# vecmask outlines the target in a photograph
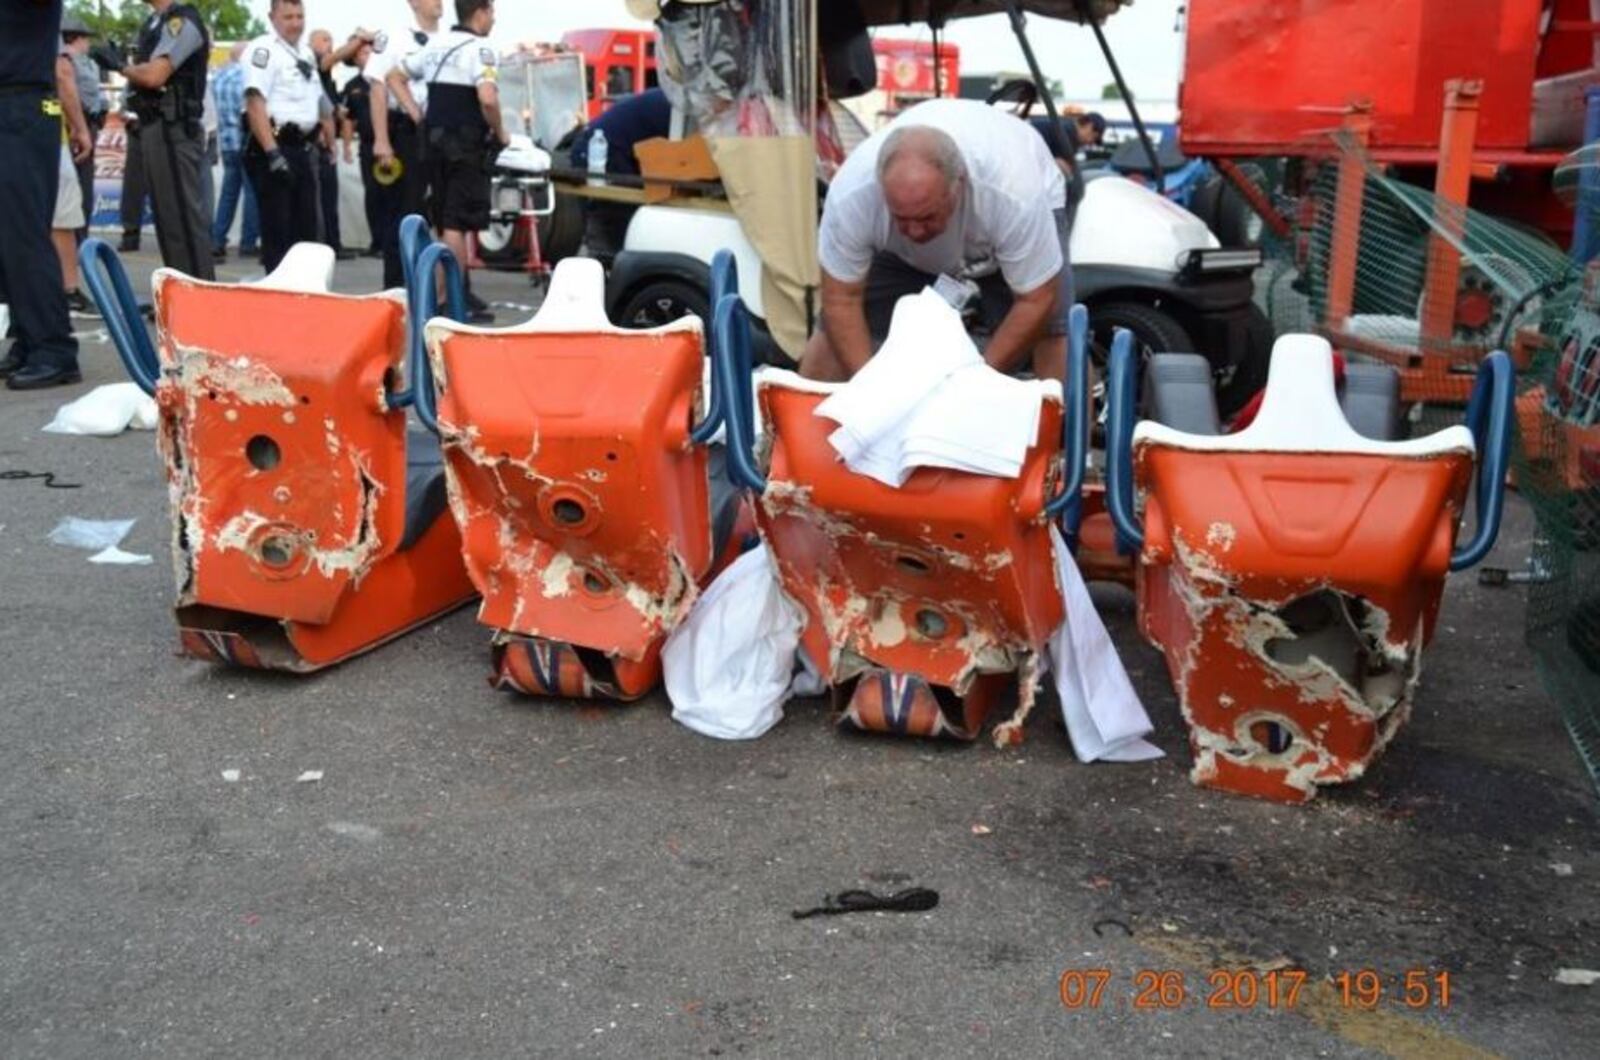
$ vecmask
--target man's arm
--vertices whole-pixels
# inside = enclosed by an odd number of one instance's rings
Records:
[[[196,24],[186,19],[181,19],[181,24],[176,31],[168,29],[147,62],[125,67],[120,73],[137,88],[153,91],[164,87],[179,67],[200,50],[204,43],[204,38]]]
[[[354,160],[354,149],[353,144],[355,133],[355,122],[347,107],[340,108],[339,136],[342,144],[342,150],[344,161],[348,163]]]
[[[319,66],[322,73],[331,72],[336,65],[347,62],[366,44],[371,43],[374,35],[365,30],[359,29],[341,47],[330,52],[319,60]]]
[[[70,151],[74,161],[82,161],[91,153],[93,144],[77,89],[75,71],[69,58],[64,55],[57,55],[55,71],[58,98],[62,107],[68,131]]]
[[[246,115],[251,133],[263,150],[269,154],[278,150],[278,145],[273,131],[265,97],[256,89],[248,89],[246,93]]]
[[[497,142],[504,145],[509,143],[504,127],[497,85],[490,80],[479,84],[477,90],[481,110]]]
[[[1013,294],[1013,305],[991,337],[985,352],[985,361],[998,371],[1009,372],[1023,364],[1030,356],[1035,345],[1043,335],[1052,316],[1055,312],[1058,293],[1057,277],[1053,277],[1044,284],[1030,291]]]
[[[872,356],[872,341],[865,310],[866,281],[851,283],[837,279],[824,269],[821,274],[821,315],[822,325],[835,354],[850,375],[860,371]]]
[[[1067,266],[1058,214],[1042,195],[1038,201],[1014,212],[996,240],[996,253],[1004,277],[1013,289],[1013,305],[992,336],[984,354],[986,362],[999,371],[1009,371],[1021,366],[1044,334],[1053,313],[1067,309],[1056,305],[1061,270]]]
[[[423,121],[423,114],[410,89],[409,78],[403,63],[390,70],[386,80],[388,89],[400,103],[402,108],[413,121],[419,124]],[[377,129],[377,117],[375,109],[374,116],[375,134]],[[377,93],[374,92],[374,106],[376,107]],[[387,124],[385,120],[384,131],[387,135]]]
[[[375,161],[386,162],[395,156],[389,137],[389,116],[388,95],[386,83],[382,81],[372,81],[369,99],[374,141],[373,145]]]

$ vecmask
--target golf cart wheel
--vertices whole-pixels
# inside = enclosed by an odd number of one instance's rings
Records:
[[[1266,385],[1276,333],[1271,321],[1258,306],[1252,305],[1250,309],[1247,346],[1243,358],[1217,387],[1217,401],[1219,414],[1224,421],[1231,419],[1238,410]]]
[[[1092,327],[1092,356],[1097,367],[1104,367],[1115,330],[1121,328],[1132,332],[1135,351],[1142,359],[1153,353],[1182,352],[1198,352],[1194,342],[1185,328],[1164,310],[1142,303],[1130,302],[1114,302],[1089,308]]]
[[[578,254],[582,246],[585,229],[585,214],[582,200],[575,196],[556,190],[553,213],[537,219],[541,255],[544,262],[552,266],[564,259]]]
[[[664,325],[688,315],[697,315],[703,320],[709,319],[709,308],[706,293],[680,280],[662,279],[647,282],[628,295],[617,315],[617,324],[629,328],[650,328]]]

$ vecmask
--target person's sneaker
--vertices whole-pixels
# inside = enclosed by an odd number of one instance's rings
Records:
[[[139,232],[124,231],[118,247],[119,253],[134,253],[140,251],[141,238]]]
[[[481,312],[490,310],[488,303],[479,296],[473,290],[467,290],[465,295],[466,303],[469,309],[475,312]]]
[[[70,315],[80,317],[98,317],[99,313],[93,303],[78,288],[67,292],[66,299]]]
[[[489,325],[494,324],[496,319],[493,311],[486,306],[479,308],[469,306],[467,312],[467,322],[474,325]]]
[[[224,263],[227,259],[227,248],[225,245],[212,248],[213,259],[214,263]]]
[[[17,351],[16,345],[14,345],[4,358],[0,360],[0,379],[6,378],[24,368],[26,362]]]
[[[240,248],[239,252],[240,258],[259,258],[261,253],[258,245],[246,246]]]

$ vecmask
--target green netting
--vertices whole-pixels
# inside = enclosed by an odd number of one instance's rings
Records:
[[[1461,380],[1487,352],[1500,347],[1520,357],[1516,486],[1535,511],[1538,531],[1529,568],[1512,576],[1528,586],[1527,638],[1550,696],[1557,702],[1590,773],[1600,785],[1600,266],[1585,269],[1547,237],[1533,229],[1440,201],[1433,191],[1398,180],[1373,163],[1351,142],[1335,142],[1304,182],[1297,227],[1288,239],[1270,239],[1258,295],[1278,331],[1321,331],[1357,358],[1374,356],[1407,369],[1414,431],[1429,431],[1461,419]],[[1600,203],[1600,148],[1577,153],[1556,173],[1556,187],[1584,213],[1586,197]],[[1332,305],[1337,256],[1353,245],[1356,259],[1347,316]],[[1421,322],[1429,296],[1450,308],[1442,335],[1425,340]],[[1350,180],[1361,181],[1360,211],[1338,209],[1341,160]],[[1447,252],[1459,263],[1452,288],[1444,289],[1445,270],[1429,270],[1431,243],[1435,262]],[[1447,375],[1425,375],[1417,370],[1426,361]],[[1600,207],[1591,220],[1600,227]]]

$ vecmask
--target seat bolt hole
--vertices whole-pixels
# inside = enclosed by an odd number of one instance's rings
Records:
[[[270,471],[280,464],[282,456],[279,446],[272,438],[265,435],[257,435],[248,440],[245,451],[247,458],[253,467],[261,471]]]

